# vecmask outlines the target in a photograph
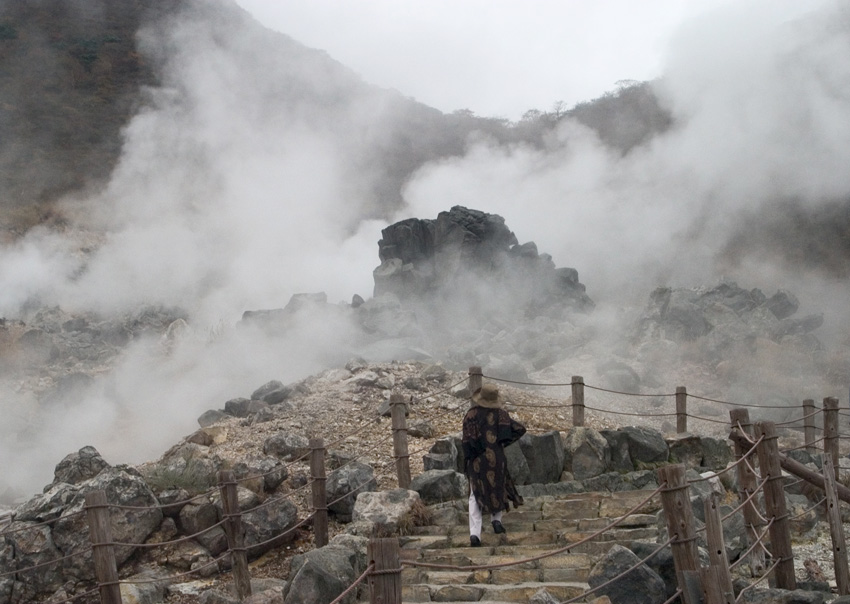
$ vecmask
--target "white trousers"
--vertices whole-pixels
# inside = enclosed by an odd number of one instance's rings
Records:
[[[482,527],[482,513],[472,492],[470,491],[468,510],[469,514],[469,524],[470,536],[475,536],[480,538]],[[501,521],[503,512],[500,511],[495,513],[491,514],[491,521]]]

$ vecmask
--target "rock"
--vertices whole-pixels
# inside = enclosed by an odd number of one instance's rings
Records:
[[[627,426],[620,430],[625,434],[628,444],[630,457],[635,464],[641,463],[648,464],[668,461],[669,452],[667,445],[661,433],[646,427],[638,426]]]
[[[632,571],[610,584],[599,589],[596,593],[610,597],[611,602],[628,602],[632,604],[662,604],[666,599],[666,589],[663,580],[644,563]],[[622,546],[614,544],[608,552],[592,569],[588,577],[587,581],[591,588],[595,588],[609,581],[629,569],[641,560],[631,551]]]
[[[552,431],[540,435],[527,433],[520,438],[518,442],[522,452],[527,461],[530,473],[528,481],[532,483],[546,483],[559,481],[561,474],[564,469],[564,462],[565,458],[564,445],[560,433],[556,431]]]
[[[274,405],[282,402],[288,398],[293,392],[293,388],[286,386],[276,379],[268,382],[256,390],[251,395],[251,400],[262,400],[270,405]]]
[[[178,521],[182,532],[187,535],[193,535],[201,532],[215,525],[218,521],[219,514],[215,505],[207,497],[199,497],[192,500],[182,507],[178,516]]]
[[[333,471],[328,475],[326,484],[328,505],[329,512],[334,513],[341,522],[351,522],[356,498],[360,493],[377,491],[377,483],[375,476],[374,469],[370,466],[361,462],[355,462]]]
[[[298,514],[297,507],[290,500],[282,498],[273,498],[241,515],[245,532],[245,545],[248,549],[249,556],[253,558],[259,556],[273,548],[293,542],[297,535],[293,529],[298,522]]]
[[[414,477],[410,486],[411,490],[418,492],[424,503],[429,504],[467,497],[468,481],[463,474],[450,470],[431,470]]]
[[[79,554],[68,559],[62,566],[63,575],[87,580],[93,576],[93,564],[90,552],[82,553],[89,549],[90,543],[88,525],[85,514],[81,514],[85,507],[85,494],[94,491],[105,490],[107,501],[112,505],[143,509],[127,509],[113,508],[110,512],[112,537],[115,542],[142,544],[148,536],[160,526],[163,516],[155,496],[141,477],[116,468],[106,468],[95,477],[79,484],[62,515],[53,527],[52,536],[57,547],[66,555]],[[123,564],[136,550],[131,546],[118,546],[114,548],[117,565]]]
[[[278,433],[266,439],[263,446],[263,453],[275,456],[284,461],[291,461],[306,457],[310,451],[308,439],[300,434],[290,433]]]
[[[508,470],[516,485],[525,485],[531,483],[531,472],[526,458],[519,443],[518,441],[504,448],[507,460]],[[463,467],[462,463],[458,470],[462,473]]]
[[[629,446],[628,439],[624,433],[618,430],[602,430],[598,433],[605,439],[608,444],[608,454],[610,457],[606,471],[625,472],[629,472],[634,470],[634,465],[629,454]],[[571,446],[565,445],[568,452]],[[567,465],[572,464],[569,461]]]
[[[784,290],[779,290],[765,302],[765,306],[771,311],[776,318],[782,320],[796,313],[799,308],[799,302],[793,294]]]
[[[78,452],[67,455],[57,466],[54,471],[54,485],[59,483],[78,484],[96,476],[104,469],[110,467],[108,463],[104,460],[95,448],[91,446],[81,448]]]
[[[208,427],[228,417],[228,414],[218,410],[206,410],[201,416],[199,416],[197,421],[202,428]]]
[[[434,437],[435,430],[432,424],[427,421],[413,421],[408,427],[408,435],[414,438],[418,438],[429,439]]]
[[[248,406],[252,399],[242,398],[237,398],[226,401],[224,408],[225,413],[230,416],[242,418],[247,417],[248,413]]]
[[[355,502],[352,518],[353,522],[368,521],[378,530],[372,532],[375,534],[389,534],[399,532],[400,527],[405,532],[411,527],[406,525],[410,522],[410,513],[420,498],[417,492],[404,489],[393,489],[388,491],[372,492],[365,492],[358,495]]]
[[[608,447],[608,441],[598,432],[588,427],[572,427],[566,435],[564,444],[565,456],[565,462],[564,467],[570,471],[576,480],[582,480],[603,474],[609,465],[610,454]]]
[[[332,602],[352,584],[362,570],[357,565],[357,553],[347,548],[337,545],[328,545],[294,557],[291,563],[290,579],[286,589],[285,604],[301,604],[305,602]],[[341,603],[350,604],[356,601],[356,589]]]
[[[824,595],[819,592],[804,591],[799,589],[792,591],[772,588],[770,589],[760,589],[756,588],[742,592],[737,601],[742,604],[823,604],[825,600]]]

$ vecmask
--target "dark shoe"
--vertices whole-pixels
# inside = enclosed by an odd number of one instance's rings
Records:
[[[470,537],[470,541],[471,547],[481,547],[482,545],[479,537],[473,535],[473,536]]]
[[[505,528],[503,526],[500,521],[493,521],[492,523],[494,531],[497,534],[505,534],[506,532]]]

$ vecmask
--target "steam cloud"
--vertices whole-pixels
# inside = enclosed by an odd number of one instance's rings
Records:
[[[0,316],[24,316],[27,301],[61,305],[67,311],[126,312],[144,303],[180,306],[192,314],[193,336],[182,341],[167,359],[151,351],[158,343],[144,341],[133,347],[107,381],[82,401],[67,401],[45,410],[22,384],[2,384],[0,437],[3,480],[21,493],[50,482],[52,466],[66,453],[92,443],[112,463],[136,463],[157,455],[195,427],[195,417],[274,378],[289,382],[326,365],[345,325],[305,325],[285,341],[230,329],[246,309],[282,307],[293,293],[326,291],[332,301],[370,295],[382,221],[374,220],[374,174],[355,161],[362,149],[339,126],[356,123],[364,132],[379,121],[381,107],[369,96],[339,103],[340,119],[332,124],[312,110],[315,99],[297,99],[279,83],[294,76],[332,93],[351,90],[351,75],[301,63],[281,64],[279,56],[263,52],[272,34],[236,19],[213,32],[190,17],[140,34],[147,52],[162,62],[166,86],[147,91],[148,103],[126,128],[123,157],[106,189],[93,197],[68,203],[82,229],[66,236],[39,230],[1,251],[0,262]],[[477,142],[462,159],[426,165],[405,188],[406,206],[386,222],[411,216],[429,218],[455,204],[502,215],[521,241],[533,240],[561,266],[576,266],[592,298],[604,305],[642,304],[654,286],[693,286],[731,277],[746,287],[793,289],[812,310],[827,312],[826,332],[845,322],[846,284],[744,260],[731,274],[714,259],[742,211],[770,212],[774,200],[793,198],[812,207],[850,194],[850,62],[850,15],[840,3],[824,1],[792,9],[783,3],[736,3],[689,24],[674,45],[658,92],[677,120],[675,129],[624,156],[601,145],[594,133],[574,123],[564,124],[546,151]],[[77,250],[87,246],[96,250],[81,256]]]

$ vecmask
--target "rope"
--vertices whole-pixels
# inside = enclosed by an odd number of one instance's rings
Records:
[[[83,600],[83,599],[96,594],[101,590],[99,586],[92,589],[75,595],[66,599],[58,601],[50,600],[50,604],[65,604],[76,603]]]
[[[158,583],[172,583],[174,580],[191,575],[214,565],[218,567],[218,563],[231,555],[231,551],[226,551],[220,556],[203,565],[189,571],[164,577],[149,579],[135,579],[131,581],[127,580],[118,581],[119,584],[130,585],[138,585]]]
[[[92,547],[89,547],[78,552],[35,565],[11,571],[0,573],[0,578],[14,575],[45,567],[79,556],[85,555],[92,551]]]
[[[347,595],[373,572],[375,565],[374,563],[371,563],[361,575],[345,590],[329,604],[338,604],[344,600]]]
[[[481,570],[487,570],[507,567],[543,559],[569,551],[577,546],[589,541],[610,529],[618,525],[648,502],[664,489],[667,483],[664,483],[655,490],[647,497],[620,517],[616,519],[610,524],[585,538],[558,549],[533,557],[515,561],[497,564],[481,566],[461,566],[442,564],[438,564],[410,561],[402,561],[403,565],[418,567],[460,571]]]
[[[674,397],[677,395],[675,393],[671,394],[667,393],[655,393],[649,394],[635,393],[625,392],[602,388],[584,384],[585,388],[615,394],[637,397]]]
[[[607,410],[588,406],[584,406],[585,409],[599,412],[612,414],[619,415],[639,417],[668,417],[675,416],[678,414],[674,413],[648,414],[646,413],[630,413],[614,411]]]
[[[775,569],[782,560],[776,560],[765,572],[764,574],[755,581],[743,589],[741,591],[735,601],[737,603],[741,601],[741,597],[743,593],[759,584],[761,582]]]
[[[768,530],[773,522],[772,518],[768,524],[764,526],[764,530],[745,552],[742,553],[736,561],[729,566],[730,570],[733,569],[740,564],[745,561],[748,555],[758,546],[764,548],[762,541]]]
[[[764,485],[768,481],[765,479],[753,489],[753,490],[739,505],[726,515],[722,517],[721,521],[724,522],[730,518],[736,513],[740,510],[756,496],[761,490]]]
[[[136,543],[114,542],[98,544],[99,545],[106,545],[145,548],[152,548],[177,544],[187,541],[204,534],[219,526],[223,525],[226,522],[227,518],[222,519],[209,527],[192,535],[186,536],[170,541],[154,543]]]
[[[420,402],[434,396],[438,396],[445,393],[450,391],[454,388],[458,386],[469,379],[468,376],[463,378],[457,382],[447,387],[442,390],[424,395],[415,399],[411,397],[411,403]]]
[[[690,418],[708,422],[721,424],[728,425],[728,421],[723,420],[719,420],[703,417],[697,416],[687,413],[685,415]]]
[[[85,514],[85,509],[58,517],[54,519],[7,530],[0,531],[0,537],[41,527],[50,525],[61,520],[72,518],[79,515]],[[12,526],[16,522],[24,523],[29,521],[17,520],[12,520],[8,526]]]
[[[506,383],[530,386],[551,387],[561,387],[572,386],[581,382],[559,383],[537,383],[518,381],[482,375],[482,378],[499,382]]]
[[[730,405],[738,407],[749,408],[781,409],[787,409],[791,407],[788,405],[767,405],[749,404],[733,403],[726,401],[703,397],[688,393],[688,397],[700,400],[722,404]]]
[[[821,438],[806,444],[796,447],[783,449],[781,452],[785,452],[798,450],[806,448],[817,444],[822,442],[826,440],[826,437],[821,437]]]

